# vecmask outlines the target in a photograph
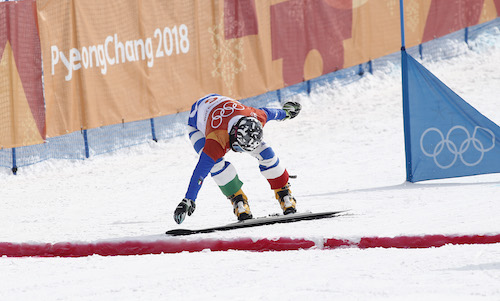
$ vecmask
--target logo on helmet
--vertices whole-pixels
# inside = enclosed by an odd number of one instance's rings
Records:
[[[252,117],[242,117],[231,129],[230,134],[229,132],[231,149],[237,152],[249,151],[248,152],[255,150],[259,146],[262,141],[263,137],[263,130],[262,125],[256,118]]]

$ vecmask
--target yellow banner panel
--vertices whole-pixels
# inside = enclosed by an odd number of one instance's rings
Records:
[[[37,5],[45,73],[45,93],[48,136],[57,136],[79,130],[144,119],[186,111],[197,98],[209,93],[218,93],[239,99],[253,96],[295,84],[328,73],[365,62],[399,50],[401,45],[399,10],[399,0],[203,0],[130,0],[86,0],[38,0]],[[406,45],[410,47],[450,32],[494,18],[497,0],[405,0]]]

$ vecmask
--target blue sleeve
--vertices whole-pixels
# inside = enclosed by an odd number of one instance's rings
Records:
[[[283,120],[285,117],[286,119],[286,113],[285,111],[281,109],[267,108],[260,108],[260,110],[262,110],[266,113],[267,117],[267,121],[274,120]]]
[[[203,151],[200,156],[199,160],[192,175],[185,197],[194,201],[196,200],[199,190],[200,190],[205,177],[206,177],[212,168],[215,164],[215,161],[211,158]]]

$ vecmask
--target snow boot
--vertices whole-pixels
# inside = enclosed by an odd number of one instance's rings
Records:
[[[288,184],[283,187],[279,189],[275,189],[275,196],[277,200],[278,200],[283,211],[284,216],[285,215],[293,213],[296,213],[296,199],[292,196],[290,188],[290,184]]]
[[[247,196],[243,193],[241,189],[238,192],[230,196],[229,198],[232,204],[234,209],[234,213],[237,217],[239,221],[247,220],[248,219],[252,219],[253,217],[248,204],[248,200]]]

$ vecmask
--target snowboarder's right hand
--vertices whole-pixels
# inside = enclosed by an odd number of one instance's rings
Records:
[[[177,224],[181,224],[184,220],[186,216],[186,212],[189,217],[194,211],[196,206],[194,201],[186,198],[184,198],[178,205],[175,210],[174,213],[174,220],[175,220]]]
[[[300,103],[296,102],[286,102],[283,106],[283,108],[282,108],[286,113],[286,115],[285,120],[294,118],[300,113],[301,107]]]

